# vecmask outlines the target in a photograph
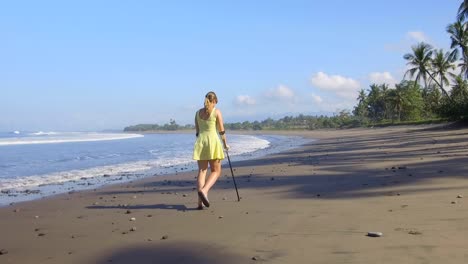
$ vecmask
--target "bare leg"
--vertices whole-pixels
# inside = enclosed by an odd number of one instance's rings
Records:
[[[219,177],[221,173],[221,161],[219,160],[210,160],[209,163],[211,171],[211,172],[204,185],[200,190],[201,191],[206,195],[208,195],[208,193],[211,188],[215,183]]]
[[[198,165],[199,171],[198,169],[197,186],[197,190],[201,190],[205,185],[206,177],[208,166],[208,161],[206,161],[200,160],[199,162],[198,160]],[[198,200],[198,207],[203,206],[202,202],[199,197]]]

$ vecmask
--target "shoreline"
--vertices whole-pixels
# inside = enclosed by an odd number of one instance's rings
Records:
[[[112,185],[120,184],[124,184],[131,181],[137,181],[145,178],[176,174],[184,172],[192,172],[196,170],[196,164],[192,159],[190,161],[165,167],[157,167],[135,171],[127,171],[123,169],[125,172],[114,174],[107,172],[91,177],[84,175],[80,178],[61,182],[41,184],[38,186],[25,187],[21,189],[9,188],[11,189],[3,189],[0,194],[1,201],[0,208],[17,203],[43,199],[48,197],[70,192],[90,190],[91,189],[97,189]],[[244,136],[257,136],[262,140],[267,139],[270,143],[269,147],[257,149],[253,152],[249,152],[231,155],[231,160],[234,162],[245,160],[253,159],[279,152],[284,151],[284,147],[280,147],[282,143],[289,145],[293,140],[293,135],[289,136],[286,134],[268,134],[260,133],[256,134],[250,133],[240,133],[235,135]],[[123,162],[122,163],[110,165],[101,165],[102,168],[111,167],[120,167],[131,163]],[[92,168],[86,169],[74,169],[69,172],[91,170]],[[295,142],[295,146],[286,147],[286,149],[297,147],[302,143]],[[277,136],[287,137],[285,139],[271,138]],[[308,141],[303,137],[301,137],[304,144]],[[174,132],[168,134],[182,134]],[[145,161],[135,161],[139,163]],[[278,140],[283,142],[274,142]],[[53,175],[56,173],[49,173]]]
[[[318,139],[301,147],[254,159],[234,162],[233,167],[241,199],[238,203],[228,167],[224,166],[222,175],[210,194],[211,208],[200,211],[196,209],[196,197],[194,172],[145,178],[141,180],[20,203],[0,208],[0,219],[2,230],[0,245],[7,253],[0,256],[1,263],[133,263],[137,258],[139,263],[254,263],[258,262],[281,263],[422,263],[463,263],[467,261],[465,246],[468,241],[463,231],[468,228],[466,181],[468,173],[468,129],[440,130],[433,126],[301,132],[306,136]],[[383,232],[383,237],[375,238],[365,236],[370,231]]]

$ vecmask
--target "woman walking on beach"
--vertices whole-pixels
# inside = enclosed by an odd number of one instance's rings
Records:
[[[196,135],[197,139],[194,146],[193,159],[198,161],[198,176],[197,180],[198,198],[198,209],[203,209],[203,205],[209,208],[210,204],[208,198],[208,192],[215,183],[221,173],[221,160],[225,158],[223,150],[230,148],[227,144],[221,110],[214,108],[218,102],[217,95],[213,92],[208,92],[205,97],[204,108],[199,109],[196,113],[195,120]],[[208,167],[209,164],[211,172],[208,178],[206,178]],[[222,147],[218,132],[221,137],[223,145]]]

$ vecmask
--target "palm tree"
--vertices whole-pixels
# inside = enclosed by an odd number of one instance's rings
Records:
[[[433,60],[432,61],[432,66],[434,78],[440,77],[440,84],[443,88],[444,84],[449,86],[449,80],[446,75],[449,75],[454,78],[455,78],[456,75],[448,71],[451,69],[454,70],[455,68],[454,61],[457,59],[449,52],[444,53],[442,49],[437,50],[439,51],[435,51]]]
[[[425,89],[423,89],[422,94],[423,99],[425,107],[425,114],[426,118],[432,117],[437,111],[440,105],[442,99],[440,89],[439,89],[434,85],[430,85]]]
[[[433,76],[429,71],[432,65],[432,55],[433,53],[432,46],[426,43],[422,42],[412,47],[413,53],[408,53],[404,55],[404,59],[408,61],[407,63],[411,68],[405,72],[404,79],[408,73],[410,78],[412,78],[415,76],[415,82],[418,83],[422,77],[426,88],[427,86],[427,82],[428,76],[439,86],[446,96],[450,97],[447,92]]]
[[[458,58],[458,48],[460,49],[461,53],[462,62],[457,66],[461,67],[461,70],[465,77],[468,78],[468,35],[467,24],[460,20],[454,23],[447,26],[447,31],[450,35],[451,43],[451,47],[453,50],[451,54],[455,60]]]
[[[390,91],[389,96],[391,102],[393,106],[393,110],[397,113],[398,121],[402,120],[401,119],[401,113],[406,100],[402,85],[400,84],[396,84],[394,89]]]
[[[455,82],[451,91],[451,95],[454,100],[456,101],[463,102],[467,100],[468,100],[468,83],[459,76],[458,75],[455,79]]]
[[[363,118],[367,117],[368,113],[367,108],[368,107],[367,100],[367,96],[364,90],[365,89],[361,89],[357,98],[358,102],[357,106],[355,106],[353,113],[355,115],[359,117]]]
[[[381,87],[381,93],[382,91],[381,97],[383,105],[383,118],[386,119],[388,118],[388,104],[387,100],[388,98],[389,88],[387,84],[382,84]]]
[[[381,87],[380,86],[376,84],[372,84],[371,86],[370,84],[370,89],[369,93],[367,97],[367,101],[369,108],[369,114],[371,119],[375,121],[381,120],[382,119],[383,107]]]
[[[451,107],[452,116],[458,116],[458,118],[463,118],[468,116],[468,82],[460,76],[457,76],[457,78],[455,78],[455,82],[451,91],[452,104]]]
[[[366,96],[364,88],[363,90],[362,88],[359,92],[358,99],[357,97],[358,103],[364,103],[365,101],[367,96]]]
[[[422,80],[423,80],[426,88],[427,84],[428,75],[427,77],[428,70],[431,66],[432,56],[433,51],[432,46],[426,43],[422,42],[412,47],[413,53],[408,53],[404,55],[404,59],[408,61],[407,65],[410,65],[411,68],[405,72],[404,79],[408,73],[411,79],[416,75],[415,82],[418,83],[422,76]]]
[[[463,20],[468,17],[468,0],[463,0],[458,10],[458,14],[457,18],[460,20]]]

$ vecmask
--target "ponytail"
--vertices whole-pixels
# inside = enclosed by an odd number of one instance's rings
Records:
[[[204,104],[205,109],[208,114],[211,114],[214,108],[214,104],[218,102],[216,94],[214,92],[210,92],[206,94]]]

